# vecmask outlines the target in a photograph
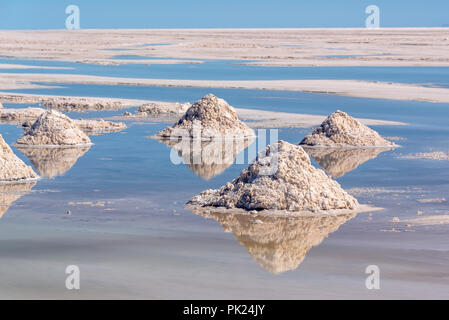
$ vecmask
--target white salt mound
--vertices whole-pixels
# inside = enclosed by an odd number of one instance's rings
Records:
[[[34,123],[37,118],[45,112],[45,109],[39,108],[27,107],[29,108],[6,108],[0,109],[0,123],[20,124],[26,121],[31,121]]]
[[[127,128],[126,124],[122,122],[118,122],[106,121],[103,119],[72,119],[78,128],[87,134],[97,134],[102,133],[117,132],[123,130]],[[26,131],[30,129],[39,116],[39,115],[32,120],[27,120],[21,123],[22,128]],[[2,112],[0,110],[0,121],[2,116]],[[44,109],[42,113],[46,111],[44,111]],[[11,121],[8,122],[11,123]]]
[[[300,211],[310,211],[314,212],[324,210],[355,209],[358,205],[357,200],[344,191],[337,182],[328,177],[323,171],[313,167],[307,154],[301,147],[284,141],[279,141],[278,143],[268,146],[247,169],[243,170],[239,177],[217,190],[207,190],[191,199],[188,204],[205,207],[210,206],[214,207],[237,208],[248,210],[277,210]]]
[[[160,102],[156,103],[152,102],[153,103],[143,104],[137,109],[136,114],[142,116],[155,116],[167,114],[174,115],[179,115],[184,113],[191,107],[191,103],[180,103]]]
[[[24,180],[35,179],[38,177],[31,167],[26,165],[22,160],[15,155],[9,146],[4,140],[0,134],[0,182],[11,182]]]
[[[254,132],[246,124],[239,120],[235,111],[225,100],[218,98],[212,94],[208,94],[192,105],[178,121],[174,125],[163,130],[156,134],[156,137],[166,139],[176,137],[187,137],[204,140],[210,140],[216,138],[229,138],[233,139],[237,138],[254,137]]]
[[[81,112],[86,112],[90,110],[116,110],[120,109],[124,107],[121,101],[112,101],[109,99],[97,99],[78,97],[47,97],[44,99],[42,99],[43,105],[48,109],[55,109],[61,111],[65,111],[72,112],[76,111]]]
[[[73,120],[60,112],[55,110],[50,110],[43,113],[25,133],[22,137],[17,140],[17,145],[22,146],[54,146],[58,147],[63,146],[84,146],[92,144],[88,136],[81,130],[79,128]]]
[[[106,121],[103,119],[75,119],[73,120],[77,127],[87,134],[100,133],[115,132],[123,130],[127,128],[126,124],[122,122],[118,122]]]
[[[395,143],[388,141],[383,138],[375,131],[364,125],[344,112],[337,110],[337,111],[328,116],[324,122],[309,135],[304,138],[300,143],[300,145],[323,147],[388,147],[397,146]]]

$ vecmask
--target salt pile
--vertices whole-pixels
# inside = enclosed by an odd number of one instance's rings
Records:
[[[291,217],[257,216],[246,214],[223,213],[209,212],[207,209],[202,208],[192,211],[206,218],[211,218],[219,222],[222,226],[225,232],[232,232],[239,243],[244,246],[253,259],[266,270],[271,273],[277,274],[298,268],[305,258],[307,253],[312,247],[317,246],[331,233],[337,231],[340,226],[356,215],[355,213],[342,214],[336,215],[310,215],[302,217]]]
[[[31,179],[35,179],[38,177],[31,167],[26,165],[22,160],[15,155],[7,143],[6,143],[3,138],[0,134],[0,182],[8,182],[25,181]]]
[[[388,147],[397,146],[396,144],[386,140],[380,136],[377,132],[364,125],[344,112],[338,110],[327,117],[325,121],[309,135],[304,138],[299,144],[318,147]]]
[[[116,132],[121,131],[127,128],[126,124],[122,122],[118,122],[106,121],[103,119],[72,119],[76,126],[84,132],[89,135],[104,133]],[[32,120],[28,120],[21,123],[22,128],[25,130],[29,130],[40,115],[38,115]],[[0,111],[0,117],[2,115]],[[13,123],[10,120],[9,123]],[[44,109],[42,113],[46,111],[44,111]]]
[[[106,121],[103,119],[75,119],[73,120],[77,127],[83,131],[87,134],[94,134],[103,133],[116,132],[121,131],[127,128],[126,124],[122,122],[118,122]]]
[[[60,112],[55,110],[50,110],[43,113],[25,133],[22,137],[17,140],[17,145],[22,146],[44,146],[49,147],[53,146],[55,147],[68,146],[84,146],[92,144],[88,136],[82,131],[78,127],[74,121]]]
[[[6,108],[0,109],[0,122],[3,123],[16,124],[20,124],[26,121],[34,121],[46,111],[41,108],[27,107],[29,108]]]
[[[180,137],[189,137],[194,139],[209,140],[219,137],[226,139],[230,139],[250,137],[254,137],[254,132],[245,124],[239,120],[235,111],[225,100],[218,98],[212,94],[208,94],[191,106],[176,124],[163,130],[156,134],[156,137],[166,139]]]
[[[307,154],[301,147],[284,141],[268,146],[249,167],[241,172],[240,176],[217,190],[207,190],[189,200],[188,205],[208,207],[240,208],[246,210],[277,210],[300,211],[311,211],[356,209],[358,205],[357,200],[344,191],[337,182],[328,177],[323,171],[313,167]]]
[[[120,109],[124,107],[122,102],[109,99],[81,98],[83,97],[48,97],[43,100],[43,104],[46,108],[50,109],[54,109],[62,111],[75,112],[86,112],[92,110],[98,111],[103,110],[116,110]]]

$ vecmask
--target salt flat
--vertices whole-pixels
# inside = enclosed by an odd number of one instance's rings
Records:
[[[0,47],[1,63],[10,65],[0,71],[0,100],[6,113],[40,103],[48,107],[59,107],[72,118],[123,118],[128,128],[120,132],[89,136],[94,146],[75,150],[43,150],[16,148],[13,144],[25,132],[16,124],[0,124],[5,141],[26,164],[32,165],[42,179],[17,189],[5,185],[0,192],[5,202],[0,204],[0,298],[83,299],[91,298],[218,299],[269,299],[328,298],[385,299],[448,298],[448,201],[449,162],[400,157],[449,150],[449,132],[448,29],[260,29],[204,30],[104,30],[0,31]],[[272,142],[271,131],[258,130],[258,139],[244,149],[229,152],[232,163],[209,162],[229,151],[216,144],[202,146],[197,166],[175,161],[193,158],[189,154],[149,138],[168,125],[160,119],[125,116],[124,112],[135,115],[134,108],[151,100],[192,102],[210,91],[235,105],[238,117],[254,128],[279,128],[275,137],[295,145],[329,114],[340,108],[368,125],[380,125],[375,128],[383,137],[394,137],[403,148],[374,154],[354,149],[350,153],[312,154],[314,167],[326,170],[361,203],[384,209],[376,212],[363,212],[349,219],[310,217],[223,216],[217,220],[197,215],[183,205],[203,190],[216,189],[237,176],[251,163],[259,149]],[[81,290],[65,290],[66,265],[78,265],[81,271]],[[381,290],[367,290],[365,283],[369,264],[381,269]],[[25,64],[74,67],[73,70],[24,69]],[[341,68],[292,68],[288,66],[349,66]],[[392,66],[388,68],[372,68],[368,66]]]
[[[46,88],[44,83],[63,84],[115,85],[144,86],[179,87],[207,88],[249,89],[266,90],[297,91],[316,93],[322,93],[365,98],[418,101],[439,102],[449,103],[449,89],[428,87],[412,84],[361,81],[355,80],[235,80],[190,80],[135,78],[126,78],[71,74],[42,74],[22,73],[18,74],[0,73],[0,89],[23,89]]]
[[[262,65],[283,66],[449,66],[449,57],[448,53],[449,37],[448,28],[408,28],[356,29],[343,29],[111,29],[51,30],[16,30],[0,31],[0,55],[13,58],[41,59],[67,61],[81,61],[87,59],[109,59],[115,55],[121,54],[178,59],[212,59],[241,60],[245,63]]]
[[[18,94],[14,93],[0,92],[0,102],[9,103],[27,104],[30,103],[34,104],[44,102],[48,100],[63,101],[68,102],[73,105],[66,110],[69,111],[89,111],[96,110],[96,103],[105,106],[110,105],[109,110],[116,110],[151,103],[155,103],[162,107],[168,108],[172,105],[177,103],[170,103],[150,100],[128,99],[97,97],[63,96],[28,94]],[[317,115],[271,111],[242,108],[235,108],[238,115],[243,121],[249,121],[248,124],[251,128],[308,128],[319,124],[326,118],[325,116]],[[358,120],[367,125],[382,125],[395,126],[406,125],[406,123],[394,121],[360,118]],[[19,122],[27,120],[20,115],[31,110],[5,108],[0,110],[0,115],[4,115],[15,114],[19,116]],[[132,120],[133,118],[121,116],[114,116],[107,119],[112,120]],[[87,105],[93,105],[88,108],[80,107],[77,105]],[[173,117],[168,117],[167,121],[174,121]],[[141,116],[133,119],[135,120],[142,120]],[[32,115],[32,118],[37,116]]]
[[[238,64],[266,66],[382,66],[399,67],[423,66],[428,67],[449,66],[449,36],[447,28],[383,28],[378,30],[362,29],[127,29],[35,30],[16,30],[0,31],[0,56],[16,59],[51,60],[97,65],[112,66],[124,64],[197,64],[209,60],[220,60]],[[68,74],[0,73],[0,90],[45,88],[39,82],[120,85],[174,86],[181,87],[262,89],[334,94],[353,97],[436,102],[449,102],[449,89],[391,82],[322,79],[304,80],[260,80],[256,81],[218,80],[185,80],[158,78],[151,79],[106,77],[80,74]],[[4,63],[4,69],[22,69],[35,67]],[[117,59],[121,54],[124,59]]]
[[[59,70],[66,69],[66,70],[70,69],[74,69],[70,67],[60,67],[40,66],[34,66],[30,65],[16,64],[0,63],[0,69],[47,69],[52,70],[50,69]]]

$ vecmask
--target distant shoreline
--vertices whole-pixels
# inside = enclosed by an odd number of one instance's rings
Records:
[[[160,108],[169,108],[170,104],[174,104],[177,102],[164,102],[158,101],[95,97],[66,96],[50,95],[28,94],[12,93],[0,92],[0,102],[6,103],[23,104],[33,104],[42,102],[43,100],[54,99],[69,102],[73,107],[72,111],[79,112],[76,104],[108,104],[99,110],[118,110],[137,106],[142,104],[153,103],[158,104]],[[251,128],[309,128],[320,124],[327,116],[319,115],[268,111],[255,109],[235,108],[238,115],[242,120],[246,121]],[[407,125],[406,123],[395,121],[368,119],[357,119],[364,124],[374,126],[379,125],[398,126]],[[107,118],[104,120],[135,121],[141,121],[146,119],[141,117],[131,117],[130,116],[115,116]],[[5,107],[0,110],[0,114],[5,113],[6,115],[9,111],[16,112],[17,109],[12,109]],[[173,117],[166,119],[163,118],[158,120],[173,122],[178,119]],[[152,117],[148,117],[147,120],[154,120],[159,118]],[[85,110],[95,110],[95,108]],[[18,109],[25,111],[27,109]],[[24,120],[18,121],[23,122]]]
[[[410,84],[353,80],[190,80],[168,79],[134,78],[126,78],[71,74],[42,74],[20,73],[14,74],[0,73],[0,90],[34,89],[43,88],[54,88],[54,84],[73,84],[106,85],[149,86],[172,87],[213,88],[238,89],[268,90],[291,91],[330,94],[362,98],[414,101],[421,101],[437,103],[449,103],[449,88],[440,88],[426,87],[415,84]],[[53,85],[46,86],[45,82]]]
[[[447,49],[449,42],[448,28],[383,28],[377,29],[355,28],[304,28],[300,29],[288,28],[266,29],[260,28],[216,29],[82,29],[73,31],[63,30],[0,30],[0,56],[14,58],[79,62],[85,59],[105,63],[116,55],[121,53],[154,58],[169,58],[183,60],[195,59],[200,60],[244,60],[249,64],[282,66],[449,66],[449,55]],[[348,55],[348,58],[340,59],[337,55]],[[112,63],[126,63],[117,61]]]

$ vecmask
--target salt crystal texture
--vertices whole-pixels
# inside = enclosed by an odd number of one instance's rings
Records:
[[[397,146],[395,143],[388,141],[380,136],[377,132],[364,125],[344,112],[337,110],[337,111],[328,116],[324,122],[309,135],[304,138],[299,145],[303,145],[319,147],[393,147]]]
[[[17,146],[52,146],[56,147],[65,146],[84,146],[92,144],[88,136],[81,130],[78,127],[74,121],[60,112],[55,110],[49,110],[40,115],[38,119],[34,123],[17,142]]]
[[[38,177],[31,167],[26,165],[23,161],[14,154],[12,150],[0,134],[0,182],[14,182],[24,180],[35,179]]]
[[[246,124],[239,120],[235,111],[225,100],[218,98],[212,94],[208,94],[198,101],[194,103],[174,125],[163,130],[156,134],[157,138],[167,139],[181,136],[204,140],[208,140],[219,137],[226,139],[253,137],[255,133]]]
[[[306,211],[338,210],[357,209],[358,201],[342,189],[338,183],[326,175],[323,171],[312,166],[309,157],[302,147],[283,141],[268,146],[249,167],[241,172],[240,176],[217,190],[207,190],[191,199],[188,204],[206,207],[240,208],[246,210],[273,210]]]

